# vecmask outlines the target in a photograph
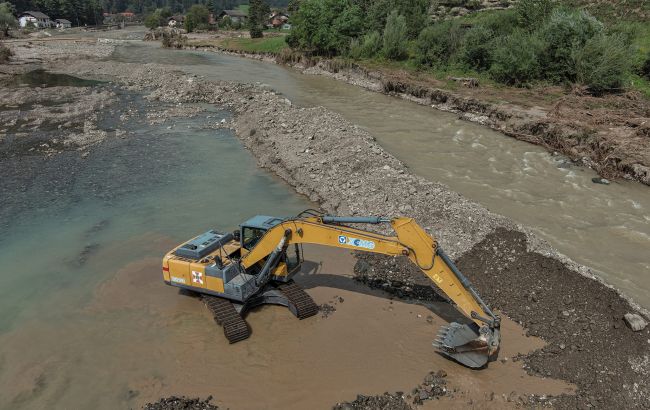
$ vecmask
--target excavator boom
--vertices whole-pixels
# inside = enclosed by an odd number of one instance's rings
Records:
[[[402,217],[390,219],[378,217],[356,217],[310,216],[285,220],[268,230],[252,249],[240,261],[242,268],[247,269],[266,259],[267,263],[282,248],[292,244],[316,244],[379,254],[408,257],[444,293],[472,323],[468,324],[453,323],[442,328],[434,345],[444,354],[470,367],[477,368],[484,366],[490,358],[495,358],[498,353],[500,341],[500,320],[482,300],[467,278],[459,271],[433,238],[411,218]],[[397,236],[388,236],[344,225],[343,224],[383,224],[390,223]]]

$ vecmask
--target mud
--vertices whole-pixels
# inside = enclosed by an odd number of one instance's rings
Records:
[[[414,386],[439,396],[442,386],[448,390],[451,402],[472,397],[478,403],[487,402],[492,392],[494,404],[508,405],[507,397],[522,397],[571,393],[575,387],[560,381],[528,375],[518,364],[511,361],[492,363],[488,369],[478,372],[463,368],[435,353],[431,343],[437,328],[446,322],[426,307],[389,299],[389,295],[355,284],[352,278],[355,259],[347,251],[305,246],[306,262],[297,279],[319,304],[342,297],[335,314],[325,319],[318,316],[300,322],[284,307],[269,306],[249,312],[246,319],[254,332],[246,341],[230,346],[200,300],[161,283],[158,258],[148,258],[122,266],[111,279],[99,285],[73,319],[65,322],[37,319],[0,336],[0,343],[16,351],[29,342],[29,351],[6,357],[0,379],[4,386],[0,406],[39,408],[55,405],[60,407],[135,408],[172,396],[200,397],[215,396],[214,404],[222,408],[259,409],[262,402],[267,409],[329,409],[334,403],[352,401],[360,394],[371,396],[387,391],[402,391],[411,403],[414,398]],[[545,345],[540,339],[525,336],[523,328],[504,317],[504,331],[508,331],[509,341],[503,352],[508,356],[528,353]],[[169,238],[148,234],[131,242],[147,240],[153,250],[171,246]],[[109,260],[130,242],[100,249],[94,263]]]
[[[352,215],[381,214],[389,217],[404,214],[415,217],[438,240],[492,306],[529,327],[530,338],[517,336],[521,329],[506,319],[503,324],[503,349],[499,360],[480,372],[472,372],[442,358],[431,358],[430,343],[431,325],[439,325],[454,314],[447,303],[439,304],[434,316],[425,307],[364,297],[355,293],[316,286],[309,291],[320,305],[337,296],[346,300],[330,318],[284,326],[276,314],[258,322],[252,314],[250,320],[261,339],[254,334],[249,345],[231,348],[228,353],[237,356],[250,349],[261,349],[261,340],[274,340],[271,333],[300,331],[281,346],[295,353],[292,359],[297,363],[310,363],[309,368],[276,362],[253,366],[263,379],[264,372],[273,371],[273,382],[256,391],[249,391],[248,406],[267,390],[272,391],[292,382],[276,375],[284,373],[300,380],[305,390],[266,400],[270,407],[331,402],[335,391],[343,401],[354,400],[357,394],[376,394],[383,391],[406,391],[419,383],[428,371],[446,370],[448,384],[458,390],[452,405],[482,402],[493,408],[531,402],[531,397],[553,397],[549,403],[558,407],[602,407],[624,403],[626,407],[645,407],[648,399],[648,332],[633,334],[619,321],[623,313],[635,310],[629,302],[592,276],[588,269],[571,262],[523,228],[438,184],[411,174],[403,164],[380,148],[371,135],[323,108],[301,109],[276,93],[253,86],[202,81],[200,77],[180,75],[159,66],[80,61],[73,68],[54,64],[61,70],[96,78],[114,77],[128,89],[153,89],[148,99],[175,103],[208,102],[233,110],[236,115],[231,125],[259,162],[329,212]],[[366,259],[367,269],[378,272],[379,280],[404,282],[402,297],[410,297],[411,283],[425,287],[400,266],[376,264]],[[188,387],[180,376],[174,386],[184,386],[186,394],[199,395],[215,394],[228,405],[236,405],[234,391],[215,392],[214,384],[203,381]],[[169,385],[154,381],[137,384],[146,397],[170,395]],[[561,383],[553,384],[549,377],[564,378],[578,385],[577,395],[571,395],[571,387]],[[224,371],[224,363],[200,371],[200,380],[208,380],[212,371]],[[215,354],[217,347],[198,336],[193,342]],[[359,317],[375,318],[359,333]],[[546,348],[531,335],[540,335],[551,344]],[[308,286],[319,282],[307,275],[302,283]],[[178,378],[172,365],[162,372]],[[342,346],[331,340],[332,334],[341,337]],[[311,354],[296,346],[311,346]],[[186,365],[199,368],[198,363],[191,360]],[[269,352],[254,357],[273,358]],[[417,296],[426,302],[428,297],[424,294]],[[318,369],[317,379],[310,371]],[[129,304],[138,302],[125,297]],[[368,357],[382,358],[376,362]]]

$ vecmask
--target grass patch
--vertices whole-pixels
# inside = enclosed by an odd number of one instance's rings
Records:
[[[221,47],[230,50],[254,53],[266,53],[277,54],[288,47],[285,40],[285,36],[275,36],[271,37],[266,37],[253,39],[249,38],[226,38],[221,40]]]
[[[650,80],[646,79],[634,74],[629,76],[628,81],[630,87],[641,92],[645,97],[650,99]]]

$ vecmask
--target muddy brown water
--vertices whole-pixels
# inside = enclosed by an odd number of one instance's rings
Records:
[[[432,368],[448,372],[448,386],[463,403],[470,399],[499,407],[507,405],[505,397],[511,394],[553,394],[572,393],[575,387],[559,381],[528,376],[520,363],[495,361],[485,370],[475,371],[464,368],[434,353],[431,342],[437,327],[445,322],[434,315],[432,324],[425,319],[432,313],[424,307],[391,300],[380,293],[369,294],[356,291],[350,278],[354,260],[348,252],[312,246],[305,249],[307,260],[303,276],[341,276],[350,282],[350,290],[320,285],[308,290],[318,303],[331,303],[337,310],[325,319],[321,315],[299,322],[286,308],[270,306],[252,311],[247,318],[253,332],[250,339],[230,346],[200,301],[160,282],[159,258],[149,257],[126,263],[116,263],[113,277],[96,287],[80,309],[68,313],[69,320],[63,323],[37,319],[0,336],[0,346],[19,354],[5,355],[2,364],[3,397],[13,399],[6,408],[82,408],[111,409],[138,406],[166,395],[215,396],[218,404],[234,409],[328,409],[334,402],[352,400],[359,394],[379,394],[385,391],[411,391]],[[510,357],[544,346],[539,339],[525,337],[519,326],[506,319],[502,326],[507,339],[500,357]],[[163,250],[175,243],[168,237],[152,232],[115,246],[107,247],[96,256],[99,260],[117,260],[125,248],[146,239],[153,249]],[[488,399],[493,392],[496,400]]]
[[[596,173],[589,169],[573,165],[567,159],[553,155],[539,147],[507,137],[482,126],[458,119],[455,115],[369,91],[321,76],[303,75],[294,70],[258,61],[206,52],[164,50],[156,43],[132,42],[117,48],[112,60],[172,64],[179,69],[211,79],[265,84],[283,93],[295,103],[305,106],[324,106],[341,114],[352,122],[368,129],[386,149],[409,166],[416,174],[446,184],[453,190],[482,204],[493,211],[531,228],[561,252],[576,261],[594,269],[597,274],[645,307],[650,309],[650,189],[637,182],[619,181],[608,186],[592,183]]]

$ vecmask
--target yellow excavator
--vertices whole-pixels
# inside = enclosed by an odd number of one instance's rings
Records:
[[[302,244],[315,244],[366,252],[407,257],[445,294],[468,319],[466,324],[453,322],[441,329],[434,345],[443,354],[471,368],[480,368],[496,358],[500,343],[500,320],[482,300],[469,281],[456,267],[433,238],[411,218],[353,217],[330,216],[308,209],[292,219],[258,215],[243,223],[233,233],[224,233],[213,230],[206,232],[175,248],[164,256],[162,267],[163,276],[166,284],[199,293],[231,344],[249,338],[250,329],[243,317],[247,310],[262,304],[286,305],[297,318],[302,319],[315,315],[319,308],[308,294],[291,279],[303,263]],[[388,236],[348,226],[350,224],[390,224],[397,236]]]

